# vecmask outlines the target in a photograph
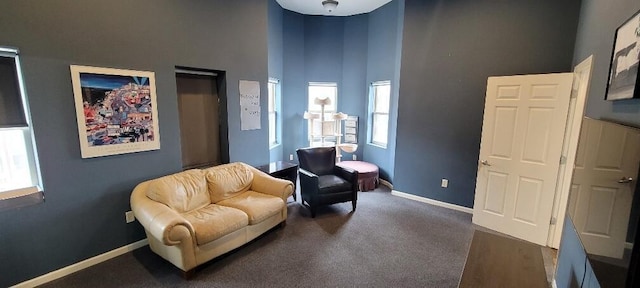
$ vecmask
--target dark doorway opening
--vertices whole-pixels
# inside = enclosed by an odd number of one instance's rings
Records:
[[[209,167],[229,162],[228,131],[225,73],[222,71],[206,70],[180,67],[176,67],[176,82],[178,101],[182,162],[182,169],[187,169]]]

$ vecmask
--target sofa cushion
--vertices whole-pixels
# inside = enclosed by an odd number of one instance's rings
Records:
[[[220,165],[202,170],[205,172],[208,188],[210,195],[211,203],[216,203],[223,200],[228,199],[245,192],[250,188],[253,180],[253,173],[244,163],[232,163],[230,164]]]
[[[237,209],[233,208],[214,204],[209,205],[183,214],[183,217],[194,227],[197,245],[203,245],[244,227],[248,225],[248,218],[247,214]]]
[[[281,212],[285,205],[284,201],[281,198],[253,191],[248,191],[235,197],[218,202],[217,204],[230,207],[236,208],[241,210],[247,214],[249,218],[249,225],[253,225],[259,223],[268,218],[276,214]]]
[[[150,180],[146,196],[153,200],[164,204],[180,213],[182,213],[205,206],[211,203],[207,188],[207,183],[203,173],[199,170],[194,169]]]

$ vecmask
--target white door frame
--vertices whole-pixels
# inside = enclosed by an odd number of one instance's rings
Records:
[[[565,140],[564,140],[561,165],[558,172],[558,177],[551,222],[548,235],[547,246],[557,249],[559,248],[562,231],[566,212],[577,149],[585,107],[587,97],[588,93],[592,69],[593,55],[591,55],[574,67],[574,82],[565,133]]]

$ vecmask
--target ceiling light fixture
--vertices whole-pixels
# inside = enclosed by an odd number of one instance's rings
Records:
[[[322,4],[326,11],[331,12],[336,9],[339,3],[335,0],[324,0],[326,1],[322,1]]]

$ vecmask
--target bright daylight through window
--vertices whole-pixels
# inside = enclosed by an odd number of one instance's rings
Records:
[[[277,87],[279,84],[279,80],[275,79],[269,79],[268,84],[268,106],[269,128],[269,142],[270,146],[274,146],[278,144],[277,132],[278,110],[279,105],[277,105]]]
[[[338,90],[337,83],[331,82],[310,82],[308,88],[308,111],[311,113],[321,114],[322,106],[317,100],[322,99],[329,99],[324,103],[328,103],[324,107],[324,120],[331,125],[333,121],[332,115],[337,112],[337,92]],[[308,131],[312,143],[313,142],[319,142],[320,138],[315,138],[322,135],[322,131],[323,123],[319,118],[317,121],[313,121],[313,128]],[[333,137],[327,137],[326,140],[333,141]]]
[[[373,82],[371,88],[371,124],[371,143],[379,146],[386,147],[387,145],[389,120],[390,96],[390,81],[379,81],[377,82]]]
[[[28,105],[25,92],[17,49],[0,47],[0,200],[13,199],[42,191],[41,183],[36,151]]]

